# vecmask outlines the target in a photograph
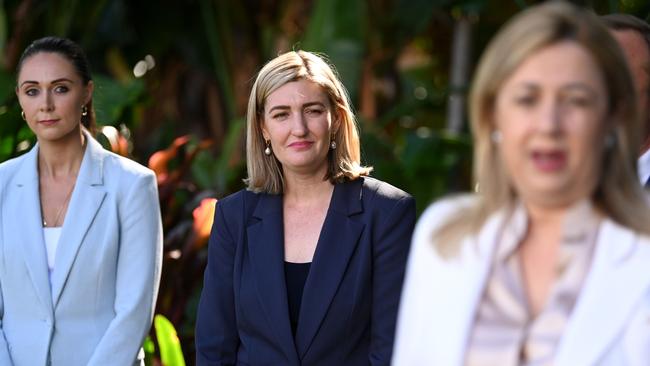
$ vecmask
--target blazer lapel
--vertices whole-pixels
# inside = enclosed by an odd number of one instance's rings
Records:
[[[55,309],[74,261],[85,236],[93,221],[102,203],[106,193],[103,187],[103,159],[105,153],[101,145],[91,137],[86,134],[87,145],[72,196],[69,204],[56,253],[55,266],[52,275],[52,297]]]
[[[435,308],[430,311],[434,320],[430,323],[432,328],[439,327],[445,331],[431,331],[433,337],[430,341],[437,354],[434,358],[440,365],[460,365],[464,363],[464,357],[474,318],[490,273],[492,259],[496,246],[496,240],[499,235],[505,214],[501,211],[492,215],[477,235],[467,238],[461,246],[461,253],[457,256],[442,261],[440,269],[435,271],[434,285],[428,291],[436,296]]]
[[[350,218],[350,216],[363,212],[361,197],[363,180],[358,179],[354,181],[335,185],[329,209],[321,231],[308,277],[305,284],[296,334],[296,347],[301,358],[305,355],[315,336],[343,277],[350,259],[356,247],[364,228],[363,224]]]
[[[283,348],[288,360],[293,364],[299,364],[294,344],[292,331],[290,325],[286,285],[284,271],[284,239],[283,226],[282,195],[261,194],[252,216],[260,220],[248,226],[247,230],[248,242],[248,249],[254,271],[255,280],[260,301],[263,307],[266,316]]]
[[[639,237],[631,231],[607,219],[602,222],[593,262],[581,294],[577,302],[560,344],[556,360],[556,365],[586,365],[596,364],[619,334],[633,309],[643,295],[647,293],[650,283],[647,260],[648,256],[637,253]]]
[[[40,201],[39,183],[37,169],[38,144],[26,154],[14,180],[15,184],[11,189],[15,189],[16,195],[9,194],[6,196],[14,202],[6,206],[15,208],[16,212],[7,212],[2,216],[7,220],[4,227],[11,229],[12,245],[21,245],[24,258],[30,278],[42,303],[51,311],[52,305],[45,245],[44,242]]]

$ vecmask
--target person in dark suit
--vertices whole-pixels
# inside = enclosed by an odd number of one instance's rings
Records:
[[[637,164],[639,179],[646,188],[650,188],[650,25],[643,20],[630,14],[617,13],[602,16],[601,19],[605,24],[622,49],[631,72],[636,89],[637,98],[643,124],[643,136],[644,140]]]
[[[330,66],[320,57],[308,52],[293,51],[278,56],[263,67],[252,88],[247,115],[247,188],[218,201],[209,244],[208,261],[198,311],[196,331],[197,365],[389,365],[396,317],[406,260],[415,219],[415,203],[410,195],[388,184],[368,176],[371,169],[360,164],[360,144],[356,124],[345,89]]]

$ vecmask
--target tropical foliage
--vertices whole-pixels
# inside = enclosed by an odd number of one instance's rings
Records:
[[[86,49],[94,68],[96,88],[95,105],[101,129],[98,138],[106,147],[151,167],[157,173],[165,234],[165,259],[157,312],[166,318],[157,317],[150,341],[146,343],[152,364],[183,365],[183,358],[176,353],[179,338],[188,364],[193,364],[193,331],[206,256],[206,245],[214,209],[214,200],[244,187],[244,121],[248,92],[257,69],[278,53],[297,48],[323,53],[335,64],[350,93],[358,115],[365,163],[375,166],[374,175],[408,191],[415,195],[420,211],[433,199],[450,191],[470,189],[471,142],[461,119],[460,129],[448,127],[447,100],[465,97],[467,82],[449,86],[450,70],[458,66],[451,45],[459,40],[458,23],[469,24],[468,46],[460,50],[471,65],[496,29],[512,14],[537,1],[441,0],[227,0],[151,1],[7,0],[0,3],[0,162],[18,155],[32,147],[35,138],[24,125],[14,93],[15,77],[13,70],[23,48],[33,39],[52,34],[71,37]],[[650,5],[646,0],[583,1],[598,12],[630,12],[648,20]]]

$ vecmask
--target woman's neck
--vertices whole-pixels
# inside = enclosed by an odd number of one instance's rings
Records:
[[[308,203],[323,200],[324,196],[329,200],[332,191],[334,187],[332,183],[328,180],[323,179],[324,173],[321,175],[311,175],[307,176],[295,175],[285,176],[284,199],[286,203]]]
[[[55,179],[59,177],[74,176],[78,173],[84,155],[85,141],[86,137],[80,131],[79,135],[74,134],[71,138],[59,141],[39,141],[38,162],[39,175],[42,177],[46,176]]]
[[[533,230],[540,230],[544,231],[551,230],[561,230],[568,208],[562,207],[544,207],[529,205],[527,209],[529,216],[529,227]]]

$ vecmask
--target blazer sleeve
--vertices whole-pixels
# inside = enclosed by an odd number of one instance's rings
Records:
[[[88,365],[106,364],[107,360],[116,365],[132,365],[135,361],[144,339],[150,328],[159,284],[162,259],[162,227],[156,181],[153,172],[138,177],[127,194],[119,204],[122,215],[120,219],[120,241],[117,268],[114,310],[115,315],[89,361]]]
[[[369,360],[372,365],[386,365],[390,364],[397,313],[406,263],[415,221],[415,200],[410,196],[405,196],[396,201],[393,207],[387,211],[385,219],[381,222],[375,238],[373,258],[373,272],[372,287],[373,285],[371,324],[371,340]]]
[[[234,302],[233,277],[236,243],[230,233],[225,214],[221,202],[217,202],[214,219],[208,246],[208,258],[207,265],[204,275],[204,282],[198,308],[195,337],[197,366],[209,365],[211,366],[236,365],[239,343]]]
[[[432,280],[435,269],[440,265],[433,244],[433,233],[436,228],[458,209],[455,201],[450,200],[437,203],[427,208],[420,217],[414,231],[410,254],[408,258],[404,282],[400,302],[395,337],[395,343],[392,362],[392,366],[402,366],[436,364],[438,363],[430,358],[429,352],[432,348],[428,341],[432,332],[430,318],[430,314],[436,307],[436,297],[442,294],[432,292]]]
[[[4,311],[4,304],[2,286],[2,273],[4,273],[4,268],[0,268],[0,365],[6,365],[10,366],[13,365],[4,333],[3,325]],[[3,185],[2,178],[0,175],[0,226],[2,222],[2,212],[3,196],[2,189]],[[4,254],[0,252],[0,265],[4,266]],[[0,243],[0,251],[3,246],[3,243]],[[0,240],[2,240],[2,235],[0,235]]]
[[[2,322],[4,311],[2,292],[1,283],[1,278],[0,281],[0,365],[5,365],[9,366],[13,365],[8,348],[8,347],[2,326]]]

